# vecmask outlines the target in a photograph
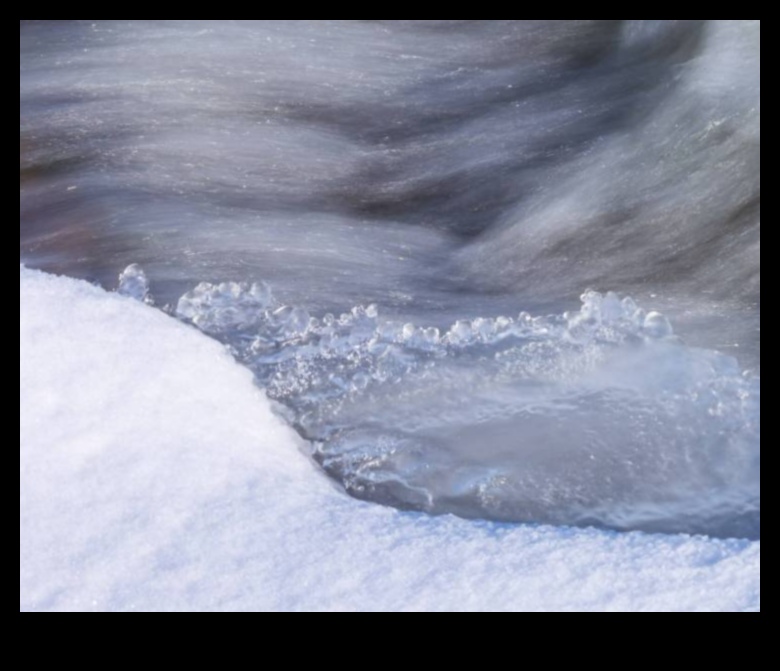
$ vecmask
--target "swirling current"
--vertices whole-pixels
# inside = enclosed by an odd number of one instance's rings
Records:
[[[311,457],[350,495],[399,508],[497,520],[760,538],[760,23],[756,21],[24,21],[20,22],[20,258],[24,264],[97,282],[122,293],[158,306],[226,344],[310,446]]]

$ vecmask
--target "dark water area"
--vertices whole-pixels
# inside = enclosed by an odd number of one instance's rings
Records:
[[[231,346],[312,445],[314,457],[353,495],[403,507],[486,518],[759,537],[760,517],[760,21],[20,21],[20,260],[28,266],[116,286],[118,274],[132,262],[143,268],[155,300]]]

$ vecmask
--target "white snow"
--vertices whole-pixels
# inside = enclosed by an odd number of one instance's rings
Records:
[[[355,501],[336,489],[304,454],[301,439],[272,413],[269,401],[217,342],[142,303],[75,281],[20,268],[20,611],[201,611],[210,610],[315,611],[760,611],[760,543],[534,526],[508,526],[407,513]]]

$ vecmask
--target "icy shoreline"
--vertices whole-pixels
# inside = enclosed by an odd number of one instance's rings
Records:
[[[20,269],[20,611],[126,610],[401,611],[760,611],[760,542],[711,540],[707,538],[483,523],[406,513],[356,501],[337,490],[302,453],[299,438],[272,413],[268,400],[252,383],[250,372],[234,363],[221,346],[191,328],[137,302],[80,282]]]

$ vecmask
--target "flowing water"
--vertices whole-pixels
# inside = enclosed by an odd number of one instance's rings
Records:
[[[229,345],[310,444],[313,457],[352,495],[403,508],[503,520],[760,538],[760,23],[756,21],[350,21],[156,22],[21,21],[20,26],[20,258],[27,265],[96,281],[131,295],[155,303]]]

